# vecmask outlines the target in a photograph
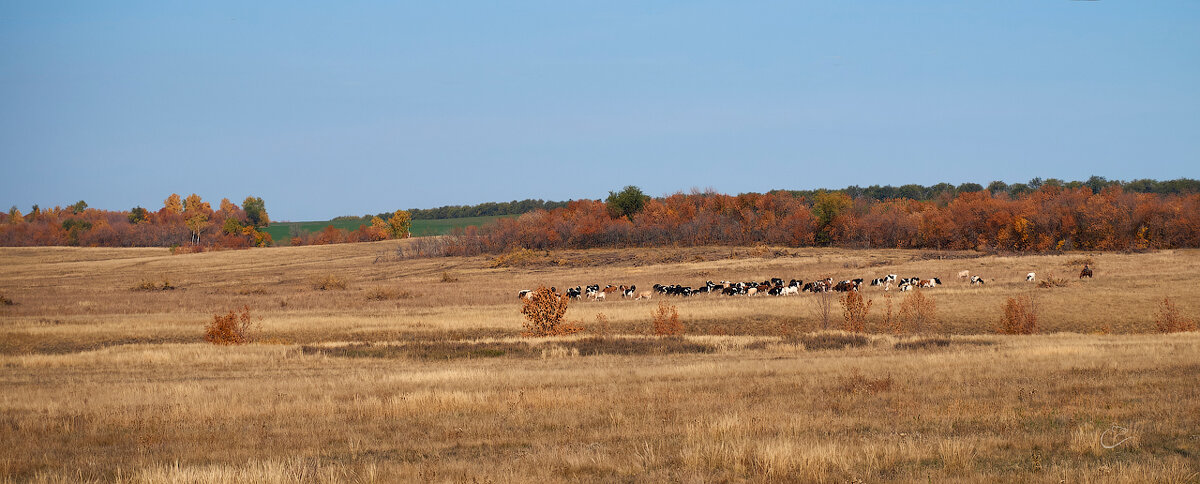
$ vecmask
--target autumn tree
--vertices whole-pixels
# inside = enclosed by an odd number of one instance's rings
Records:
[[[148,220],[149,216],[149,212],[144,208],[140,206],[132,208],[127,218],[131,224],[136,224]]]
[[[255,197],[249,196],[243,201],[242,208],[246,215],[248,221],[251,226],[258,228],[264,228],[270,225],[270,220],[265,207],[265,203],[261,197]]]
[[[633,220],[633,215],[642,211],[650,197],[644,194],[640,188],[631,185],[625,187],[619,192],[614,192],[610,191],[605,203],[609,212],[612,217],[624,217],[631,221]]]
[[[164,202],[164,208],[168,213],[179,214],[183,212],[183,204],[179,194],[172,193]]]
[[[397,239],[409,237],[411,226],[411,218],[409,212],[402,210],[396,210],[387,222],[387,230],[391,237]]]

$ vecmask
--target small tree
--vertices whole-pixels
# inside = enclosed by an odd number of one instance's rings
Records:
[[[1159,303],[1158,310],[1156,314],[1156,326],[1159,331],[1165,333],[1194,331],[1198,328],[1195,323],[1181,315],[1175,305],[1166,297]]]
[[[629,185],[619,192],[614,193],[610,191],[606,201],[606,206],[611,216],[615,218],[624,216],[632,222],[632,216],[642,210],[650,197],[644,194],[639,187]]]
[[[77,214],[81,213],[88,208],[88,204],[85,201],[81,200],[74,204],[69,207],[72,211],[72,213]]]
[[[388,231],[392,238],[400,239],[409,237],[411,226],[411,217],[408,211],[401,210],[396,210],[387,222]]]
[[[1037,332],[1038,317],[1034,298],[1029,295],[1014,297],[1008,298],[1002,307],[1003,315],[999,332],[1004,334],[1017,335],[1029,335]]]
[[[831,321],[833,304],[834,299],[833,294],[825,291],[818,291],[812,300],[819,320],[821,321],[821,330],[829,330]]]
[[[654,334],[658,336],[677,336],[683,334],[684,328],[677,311],[675,305],[670,305],[665,301],[660,300],[656,309],[651,312]]]
[[[224,345],[239,345],[249,343],[251,339],[251,332],[253,324],[250,316],[248,306],[244,306],[240,311],[232,310],[225,314],[215,314],[213,320],[206,328],[204,340],[213,344]]]
[[[860,333],[865,331],[865,323],[873,302],[869,299],[864,300],[859,291],[853,290],[845,292],[839,301],[843,309],[844,322],[843,323],[843,330],[850,332]]]
[[[535,337],[558,336],[576,333],[584,328],[562,322],[568,307],[569,297],[565,295],[559,296],[546,287],[540,287],[524,300],[521,312],[525,317],[527,321],[523,323],[525,330],[521,335]]]

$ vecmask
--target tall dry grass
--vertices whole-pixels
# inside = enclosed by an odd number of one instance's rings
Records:
[[[0,294],[20,303],[0,310],[0,479],[21,482],[143,482],[644,481],[763,481],[1187,482],[1196,480],[1200,421],[1200,336],[1193,332],[1158,334],[1156,308],[1168,292],[1178,315],[1200,314],[1200,289],[1190,282],[1200,265],[1200,251],[1012,256],[885,250],[710,248],[571,251],[529,255],[519,266],[493,267],[490,258],[399,259],[391,257],[409,241],[171,255],[160,249],[0,249]],[[922,335],[889,335],[883,310],[868,314],[862,334],[823,331],[815,296],[657,298],[653,301],[571,301],[562,320],[598,321],[581,335],[523,339],[518,290],[550,285],[687,283],[697,286],[706,280],[852,278],[893,273],[947,279],[964,268],[989,280],[986,288],[955,282],[921,292],[936,301],[937,328]],[[200,340],[213,314],[245,305],[259,320],[259,344],[219,348]],[[1015,337],[994,334],[1006,299],[1038,290],[1039,335]],[[1095,277],[1044,290],[1024,282],[1024,273],[1064,271],[1083,256],[1092,261]],[[655,339],[646,317],[661,301],[674,306],[688,336]],[[350,282],[344,290],[316,290],[310,280],[328,273]],[[169,279],[177,291],[129,291],[146,278]],[[1129,438],[1111,449],[1100,443],[1115,425]],[[866,288],[863,295],[879,301],[881,288]],[[1113,335],[1092,334],[1107,326]]]

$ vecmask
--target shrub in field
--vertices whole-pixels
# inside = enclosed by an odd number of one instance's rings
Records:
[[[414,296],[408,291],[392,288],[377,287],[367,292],[366,299],[372,301],[379,301],[401,299],[408,299]]]
[[[11,306],[16,304],[13,300],[1,294],[0,295],[0,305]]]
[[[837,386],[835,387],[839,392],[847,394],[865,394],[874,395],[891,390],[894,384],[894,380],[890,373],[883,377],[875,378],[864,376],[860,371],[856,370],[850,376],[844,377],[839,377]]]
[[[658,336],[675,336],[683,334],[684,328],[675,306],[667,304],[666,301],[660,301],[657,308],[651,312],[654,334]]]
[[[451,283],[458,282],[459,278],[453,274],[449,272],[443,272],[441,276],[441,282],[446,283]]]
[[[918,333],[930,332],[935,331],[938,322],[936,305],[933,299],[925,295],[920,289],[912,291],[902,302],[896,327],[900,330],[896,333],[907,331]]]
[[[830,325],[834,298],[833,294],[828,292],[817,292],[812,300],[818,318],[821,322],[821,329],[826,330],[830,329]]]
[[[521,312],[527,320],[523,324],[525,330],[521,336],[543,337],[548,336],[558,336],[576,333],[584,329],[580,326],[562,322],[568,307],[569,297],[565,295],[559,296],[553,293],[549,288],[539,287],[530,298],[524,299]]]
[[[1068,280],[1063,278],[1056,278],[1052,273],[1037,283],[1037,287],[1043,288],[1066,287],[1068,284]]]
[[[596,323],[597,334],[602,337],[607,337],[610,333],[610,322],[608,317],[603,313],[598,313],[595,315]]]
[[[213,320],[207,327],[204,337],[205,341],[215,344],[224,345],[236,345],[245,344],[251,341],[249,332],[253,328],[248,306],[244,306],[240,311],[232,310],[225,314],[215,314]]]
[[[177,288],[171,284],[169,280],[165,279],[161,283],[151,280],[143,280],[133,287],[132,290],[142,291],[169,290],[173,290]]]
[[[861,333],[865,331],[865,326],[866,320],[873,302],[868,299],[864,300],[859,291],[852,290],[845,292],[839,301],[843,309],[843,330],[856,333]]]
[[[1003,315],[999,332],[1003,334],[1022,335],[1033,334],[1037,332],[1038,317],[1035,302],[1032,296],[1009,297],[1002,307]]]
[[[1171,302],[1169,298],[1164,298],[1159,304],[1156,316],[1156,326],[1159,331],[1165,333],[1194,331],[1198,328],[1195,323],[1181,315],[1175,305]]]
[[[866,346],[869,342],[866,336],[860,334],[856,334],[840,332],[819,332],[801,335],[798,339],[804,346],[808,350],[843,349],[850,347],[859,347]]]
[[[326,274],[326,275],[314,277],[312,280],[312,288],[319,290],[344,290],[347,288],[347,284],[346,280],[331,274]]]

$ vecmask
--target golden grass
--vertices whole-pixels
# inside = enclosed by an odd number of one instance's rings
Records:
[[[1200,266],[1200,251],[978,257],[974,254],[887,250],[718,248],[573,251],[524,255],[520,267],[494,267],[491,258],[400,259],[388,256],[408,241],[170,255],[165,249],[0,249],[0,293],[20,303],[0,311],[0,480],[44,482],[318,482],[745,481],[1195,482],[1200,474],[1200,334],[1157,334],[1156,305],[1168,296],[1185,316],[1200,313],[1200,290],[1191,282]],[[864,336],[819,331],[812,296],[671,298],[687,336],[663,340],[651,336],[653,301],[572,302],[566,318],[592,327],[582,335],[542,339],[522,338],[517,290],[545,286],[675,283],[702,285],[703,281],[875,277],[890,273],[942,278],[948,285],[923,291],[936,302],[941,334],[887,336],[880,311],[872,311]],[[259,344],[222,348],[200,342],[211,315],[247,305],[259,324]],[[1003,301],[1036,290],[1044,335],[996,336]],[[1023,281],[1025,272],[1070,274],[1086,258],[1097,277],[1043,290]],[[312,278],[331,274],[347,282],[345,291],[315,290]],[[170,280],[175,291],[130,291],[143,280]],[[952,276],[965,268],[989,281],[972,287]],[[1101,445],[1116,425],[1127,439],[1111,449]],[[871,287],[862,294],[882,304],[882,291]]]

